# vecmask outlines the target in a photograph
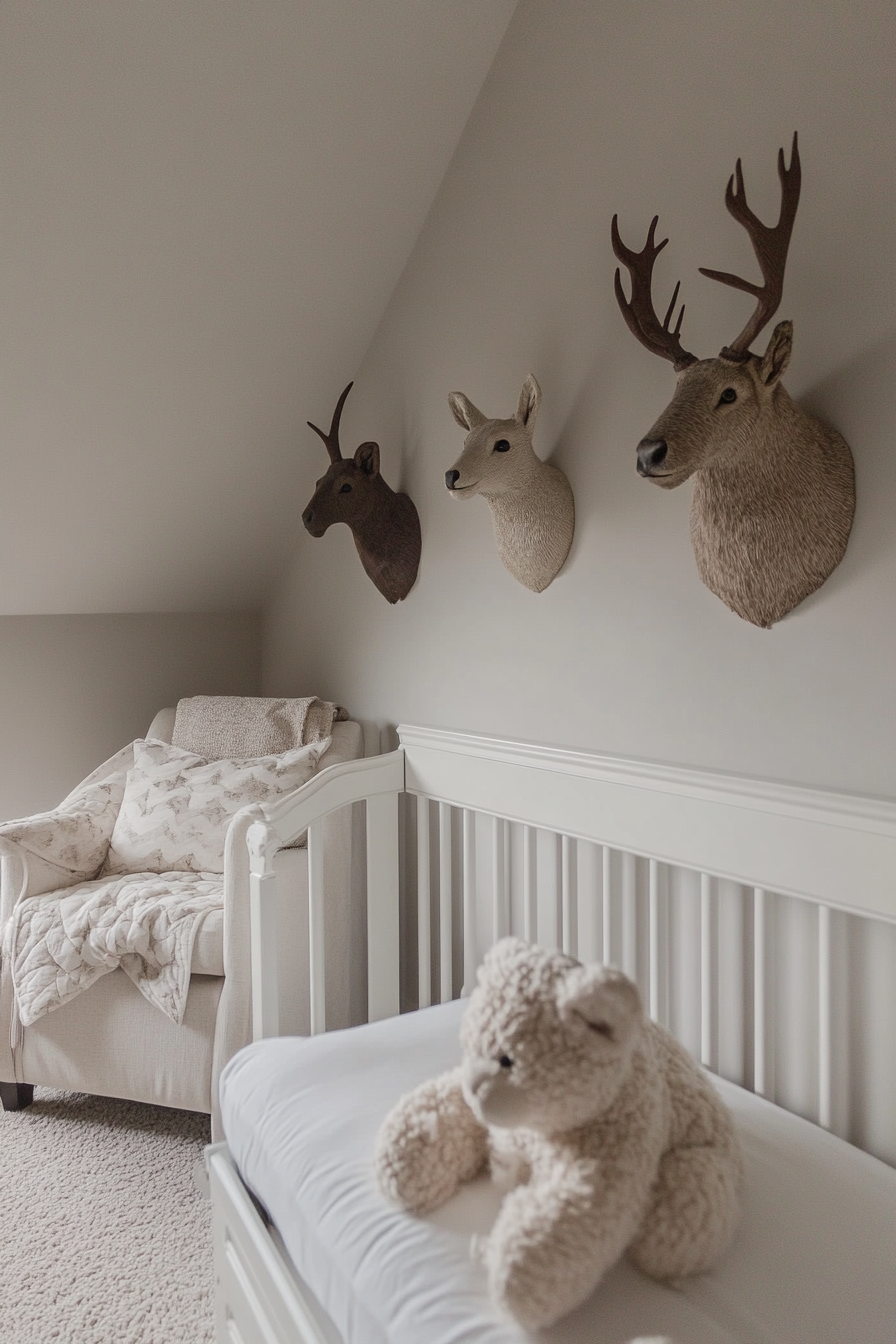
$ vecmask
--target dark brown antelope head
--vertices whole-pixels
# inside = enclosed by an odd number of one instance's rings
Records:
[[[778,323],[762,356],[749,348],[778,309],[782,296],[785,264],[800,193],[801,173],[796,132],[788,168],[779,149],[778,166],[782,197],[779,221],[773,228],[763,224],[747,205],[740,159],[728,183],[725,200],[728,211],[747,231],[763,277],[761,286],[726,272],[700,268],[703,275],[755,296],[756,308],[740,334],[714,358],[701,359],[683,348],[680,337],[685,305],[672,325],[680,284],[676,285],[662,323],[654,310],[651,294],[653,265],[668,239],[655,244],[656,216],[640,253],[623,245],[614,215],[611,232],[614,253],[631,274],[631,299],[626,299],[618,267],[615,276],[616,297],[629,329],[649,351],[671,361],[679,379],[671,402],[637,446],[637,471],[664,489],[673,489],[697,473],[690,528],[699,571],[706,585],[745,619],[767,627],[821,584],[842,557],[854,513],[853,467],[849,449],[838,433],[799,410],[780,382],[792,352],[792,322]]]
[[[364,568],[381,593],[392,603],[404,599],[416,579],[421,549],[421,533],[417,510],[407,494],[393,492],[380,474],[379,444],[369,441],[361,444],[350,458],[342,458],[339,442],[339,426],[345,401],[352,386],[351,381],[339,397],[328,434],[309,421],[308,425],[321,437],[328,451],[331,465],[316,483],[316,490],[301,517],[307,530],[313,537],[321,537],[333,523],[344,522],[350,528]]]
[[[343,406],[354,383],[350,382],[340,396],[333,414],[329,434],[310,422],[306,422],[322,439],[327,449],[331,464],[324,476],[317,481],[315,493],[302,515],[304,526],[313,537],[321,537],[333,523],[344,522],[350,527],[362,520],[371,503],[370,480],[379,475],[379,447],[374,441],[360,444],[352,458],[342,458],[339,442],[339,428]]]

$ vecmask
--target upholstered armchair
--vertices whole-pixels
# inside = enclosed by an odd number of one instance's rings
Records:
[[[331,723],[328,748],[313,743],[288,749],[260,772],[244,757],[253,737],[224,723],[212,750],[203,755],[170,745],[175,734],[176,710],[163,710],[151,724],[145,748],[133,743],[99,767],[53,812],[0,826],[0,929],[4,934],[0,982],[0,1099],[5,1110],[29,1104],[35,1085],[124,1098],[210,1113],[217,1132],[217,1078],[226,1061],[252,1037],[248,852],[245,843],[254,803],[282,795],[321,768],[363,755],[362,728],[351,720]],[[327,937],[327,1026],[345,1026],[358,1019],[364,988],[352,974],[352,945],[360,925],[353,908],[352,815],[347,810],[325,819],[323,835]],[[309,1018],[306,962],[308,865],[306,848],[291,848],[278,854],[281,924],[292,961],[281,968],[281,1021],[288,1032],[307,1033]],[[93,912],[98,890],[118,881],[132,899],[124,918],[129,954],[111,971],[104,960],[112,940],[107,911]],[[134,943],[127,915],[148,903],[153,907],[161,952]],[[178,943],[188,968],[179,977],[165,951]],[[19,1001],[37,1015],[24,1026],[12,978],[16,966]],[[266,706],[297,702],[241,702],[264,714]],[[153,811],[153,802],[170,789],[164,813]],[[201,816],[191,810],[193,799],[201,799]],[[90,939],[87,953],[81,950],[85,930]],[[149,781],[141,793],[141,768]]]

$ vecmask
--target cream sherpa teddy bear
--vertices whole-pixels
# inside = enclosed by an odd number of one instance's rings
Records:
[[[733,1236],[740,1210],[741,1159],[731,1117],[707,1078],[668,1033],[645,1017],[635,985],[619,971],[598,965],[586,966],[562,954],[505,937],[487,953],[461,1025],[462,1066],[420,1086],[402,1098],[381,1125],[374,1164],[382,1193],[405,1209],[422,1214],[439,1206],[489,1164],[493,1178],[508,1191],[491,1233],[479,1247],[494,1298],[528,1329],[548,1326],[585,1300],[624,1251],[647,1274],[665,1280],[705,1270],[723,1254]]]

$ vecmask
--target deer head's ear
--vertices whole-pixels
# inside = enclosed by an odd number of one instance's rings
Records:
[[[541,390],[533,375],[529,374],[523,384],[516,414],[516,419],[531,433],[534,427],[541,398]]]
[[[642,1010],[639,992],[634,983],[620,971],[600,965],[574,967],[564,978],[558,989],[558,1005],[562,1017],[568,1018],[574,1015],[580,1019],[599,1037],[603,1038],[608,1044],[619,1046],[625,1043],[641,1016]]]
[[[373,476],[379,473],[380,465],[380,457],[378,444],[374,442],[365,442],[358,447],[354,455],[354,461],[356,466],[369,476]]]
[[[791,321],[787,320],[779,323],[775,328],[760,365],[760,379],[765,385],[772,387],[780,380],[789,362],[792,350],[793,326]]]
[[[449,406],[456,421],[463,429],[470,431],[486,421],[487,417],[461,392],[450,392],[448,398]]]

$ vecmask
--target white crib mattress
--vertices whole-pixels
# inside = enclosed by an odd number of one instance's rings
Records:
[[[389,1208],[375,1187],[370,1160],[379,1123],[401,1093],[459,1062],[458,1027],[464,1003],[454,1003],[363,1027],[311,1038],[278,1038],[251,1045],[231,1060],[221,1079],[222,1118],[228,1146],[245,1182],[268,1211],[297,1270],[327,1310],[347,1344],[516,1344],[535,1338],[497,1314],[489,1301],[482,1271],[468,1256],[471,1233],[488,1231],[501,1199],[485,1178],[473,1183],[434,1215],[420,1219]],[[536,1338],[557,1344],[620,1344],[639,1335],[670,1335],[680,1344],[889,1344],[896,1342],[896,1171],[803,1120],[723,1081],[718,1088],[736,1116],[747,1164],[746,1214],[733,1248],[717,1270],[673,1288],[650,1281],[623,1261],[581,1309]]]

